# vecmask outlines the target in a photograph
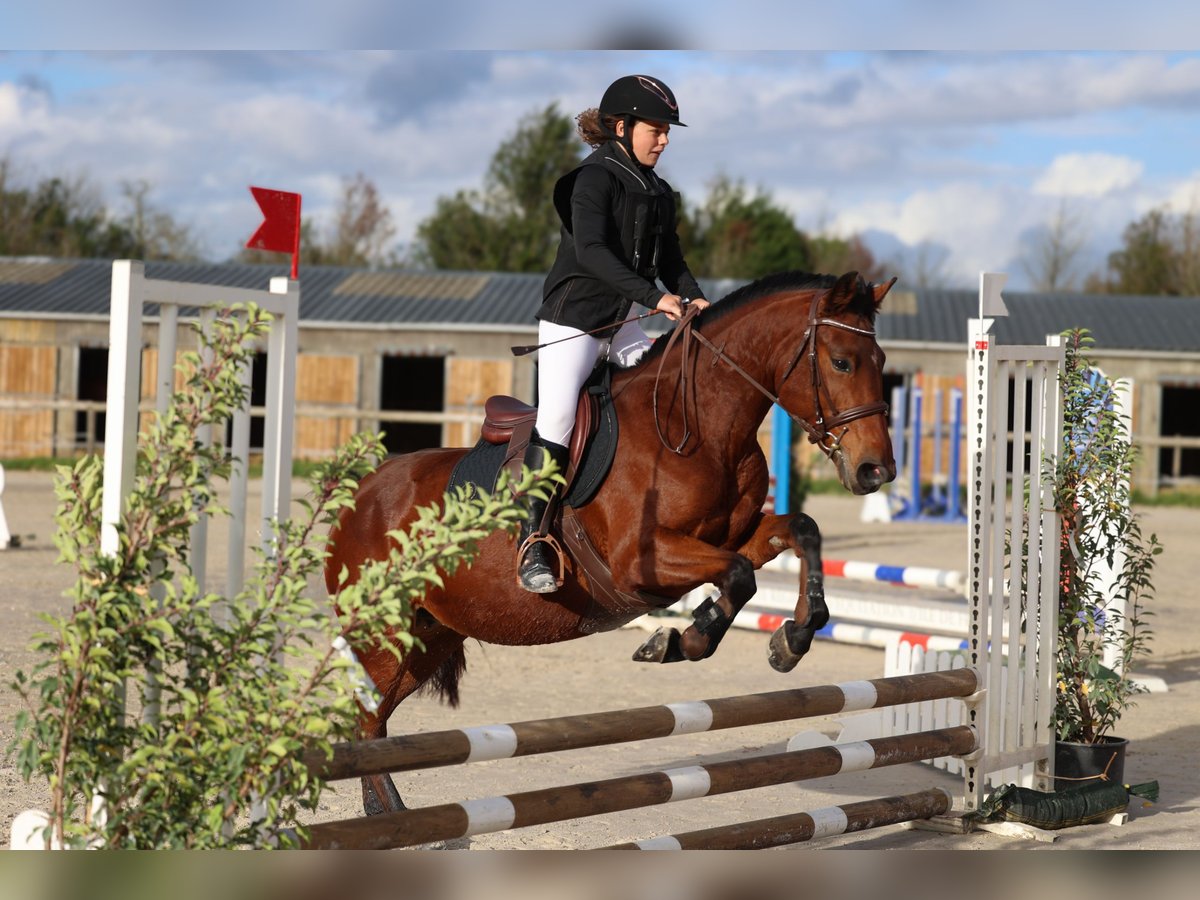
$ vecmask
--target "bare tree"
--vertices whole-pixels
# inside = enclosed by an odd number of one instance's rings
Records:
[[[949,258],[949,251],[945,246],[926,240],[916,245],[910,258],[911,276],[901,280],[915,288],[929,288],[944,287],[946,282],[945,265]]]
[[[858,235],[853,235],[847,239],[820,234],[810,238],[810,246],[813,257],[813,268],[816,272],[839,274],[855,270],[865,279],[878,282],[889,277],[890,271],[894,266],[886,260],[878,260]]]
[[[328,262],[340,265],[384,265],[394,260],[393,243],[396,233],[390,210],[382,203],[375,183],[360,172],[352,178],[343,179],[343,191],[336,208],[333,237],[327,249]]]
[[[1077,210],[1070,209],[1065,198],[1060,203],[1051,220],[1044,226],[1035,230],[1024,242],[1025,250],[1020,263],[1035,290],[1047,292],[1076,290],[1078,284],[1075,267],[1080,255],[1087,243],[1087,239],[1082,216]]]
[[[200,256],[195,239],[187,226],[178,222],[169,214],[153,206],[148,199],[152,189],[149,181],[140,180],[122,182],[121,190],[123,197],[130,207],[127,216],[120,221],[132,240],[134,256],[141,259],[194,260]]]

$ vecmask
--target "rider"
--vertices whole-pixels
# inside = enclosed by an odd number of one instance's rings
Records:
[[[652,344],[637,322],[625,322],[633,302],[663,312],[674,322],[683,317],[685,298],[701,310],[709,305],[684,260],[676,231],[676,208],[672,188],[653,171],[668,143],[671,126],[682,126],[674,93],[661,80],[641,74],[619,78],[606,89],[599,106],[576,117],[580,137],[595,150],[555,184],[554,203],[562,224],[558,254],[544,285],[544,301],[537,314],[540,344],[559,341],[539,350],[538,387],[539,401],[536,428],[524,459],[529,468],[541,468],[546,452],[565,471],[579,392],[602,353],[622,367],[634,364]],[[556,590],[552,558],[545,542],[527,540],[539,532],[548,502],[533,499],[518,541],[518,574],[524,589],[545,594]],[[655,284],[656,277],[669,289],[665,292]],[[613,326],[594,335],[585,333]]]

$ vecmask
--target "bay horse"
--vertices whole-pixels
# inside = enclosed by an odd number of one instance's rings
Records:
[[[590,591],[588,574],[568,558],[559,591],[548,595],[525,592],[516,581],[514,537],[500,531],[481,542],[476,560],[415,601],[411,632],[425,646],[398,659],[384,648],[355,648],[382,697],[377,710],[360,717],[362,738],[384,738],[388,718],[402,700],[424,686],[456,706],[466,638],[507,645],[534,645],[564,641],[620,626],[655,607],[666,607],[699,585],[711,582],[720,592],[694,612],[695,622],[683,632],[662,628],[635,653],[634,659],[658,663],[709,657],[737,613],[756,592],[754,571],[789,547],[802,558],[795,621],[789,620],[770,640],[768,662],[779,671],[790,671],[809,648],[814,633],[830,620],[823,594],[819,528],[807,514],[765,515],[769,470],[756,434],[776,401],[833,462],[842,485],[855,494],[871,493],[896,476],[881,381],[884,356],[875,339],[874,322],[879,305],[896,279],[876,286],[852,271],[840,277],[791,272],[768,276],[741,288],[701,313],[692,307],[668,337],[660,337],[639,363],[613,372],[610,387],[620,432],[612,468],[592,500],[569,512],[611,574],[610,591]],[[344,566],[354,575],[364,562],[388,556],[389,531],[408,528],[418,507],[440,503],[452,471],[466,449],[428,449],[388,459],[360,483],[353,509],[344,510],[332,531],[325,583],[333,594]],[[389,775],[363,778],[364,809],[369,814],[405,808]]]

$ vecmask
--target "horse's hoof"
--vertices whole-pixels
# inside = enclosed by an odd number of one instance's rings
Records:
[[[790,672],[809,650],[815,633],[813,629],[800,626],[790,619],[774,632],[769,642],[768,662],[774,670],[783,673]]]
[[[633,661],[655,663],[665,663],[685,660],[679,646],[680,632],[674,628],[667,629],[660,627],[643,645],[636,650],[632,657]]]

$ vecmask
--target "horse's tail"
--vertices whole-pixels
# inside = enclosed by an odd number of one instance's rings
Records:
[[[461,643],[457,648],[444,660],[433,675],[415,692],[421,694],[436,693],[439,700],[453,708],[457,708],[459,704],[459,682],[466,669],[465,649]]]

